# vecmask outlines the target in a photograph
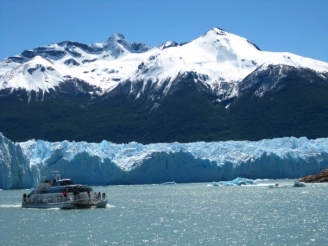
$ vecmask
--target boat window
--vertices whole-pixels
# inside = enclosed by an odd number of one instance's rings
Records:
[[[70,180],[69,179],[65,180],[61,180],[55,181],[57,182],[53,185],[56,186],[62,186],[71,185],[74,183]]]
[[[74,183],[70,180],[63,180],[61,183],[61,185],[70,185]]]

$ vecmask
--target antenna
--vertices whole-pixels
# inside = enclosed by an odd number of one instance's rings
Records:
[[[61,178],[60,171],[51,171],[52,175],[52,179],[60,180]]]

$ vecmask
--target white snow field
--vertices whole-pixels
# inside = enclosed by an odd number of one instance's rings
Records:
[[[169,90],[172,83],[176,78],[190,72],[197,74],[197,79],[208,86],[219,95],[228,93],[227,97],[237,96],[236,85],[248,75],[257,69],[265,69],[270,65],[285,65],[297,68],[308,68],[320,73],[328,73],[328,64],[323,62],[286,52],[272,52],[259,50],[257,46],[246,39],[218,28],[213,28],[201,36],[187,43],[180,45],[172,41],[168,41],[157,47],[152,47],[148,45],[128,42],[122,34],[115,34],[103,43],[96,43],[88,45],[67,41],[40,47],[32,51],[26,51],[13,57],[0,61],[0,89],[9,89],[14,90],[20,88],[37,91],[47,92],[66,80],[75,79],[81,80],[100,89],[97,93],[101,94],[110,92],[120,84],[129,81],[133,83],[140,81],[149,81],[155,84],[154,88],[161,88],[164,82],[169,81],[164,91],[164,95]],[[222,83],[230,84],[231,91],[226,92]]]

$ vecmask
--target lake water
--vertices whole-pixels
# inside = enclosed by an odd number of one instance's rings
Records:
[[[287,188],[272,189],[266,186],[269,181],[257,186],[225,187],[210,187],[203,183],[193,184],[120,186],[94,187],[95,191],[106,192],[109,198],[109,206],[104,209],[66,210],[50,209],[24,209],[20,207],[21,197],[27,190],[20,190],[0,191],[0,245],[239,245],[328,245],[328,184],[309,184],[305,187],[297,188],[291,187],[293,180],[278,181],[282,185],[288,185]]]

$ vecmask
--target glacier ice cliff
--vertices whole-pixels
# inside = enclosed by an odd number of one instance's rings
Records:
[[[12,189],[30,187],[34,184],[34,177],[32,173],[32,169],[36,169],[31,167],[19,144],[15,144],[9,140],[0,133],[0,189]]]
[[[72,178],[75,182],[92,185],[143,184],[173,182],[207,182],[232,180],[238,177],[253,179],[262,179],[299,178],[311,174],[317,173],[328,166],[328,139],[324,138],[320,139],[310,140],[304,137],[300,138],[291,137],[263,140],[255,142],[249,141],[236,141],[181,143],[161,143],[144,145],[134,142],[123,144],[117,144],[106,141],[100,143],[74,142],[67,141],[59,142],[49,142],[41,140],[31,140],[26,142],[14,143],[7,139],[0,133],[0,189],[29,188],[36,185],[51,174],[51,171],[60,171],[63,177]]]

